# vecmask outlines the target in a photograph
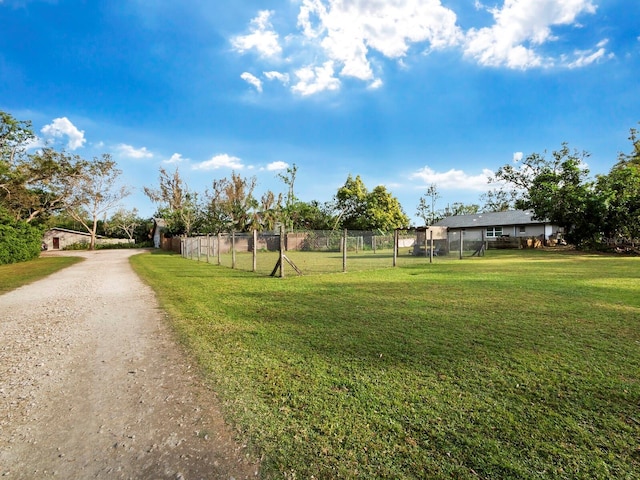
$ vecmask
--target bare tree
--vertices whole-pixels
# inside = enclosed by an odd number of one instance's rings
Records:
[[[90,245],[91,250],[95,249],[96,235],[98,220],[116,207],[124,198],[130,194],[130,189],[126,186],[116,186],[121,171],[116,168],[116,162],[106,153],[100,158],[95,158],[91,161],[83,161],[82,166],[82,173],[72,182],[73,192],[65,205],[65,209],[73,219],[81,223],[91,236]]]

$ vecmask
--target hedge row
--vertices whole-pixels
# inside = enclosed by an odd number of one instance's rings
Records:
[[[34,259],[40,255],[43,236],[43,231],[39,228],[31,225],[23,221],[16,221],[0,215],[0,264],[8,264],[26,261]]]

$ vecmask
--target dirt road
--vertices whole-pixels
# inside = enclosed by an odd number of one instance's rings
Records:
[[[152,291],[138,279],[129,266],[128,257],[137,252],[122,250],[75,253],[85,257],[84,261],[35,283],[0,296],[0,477],[32,479],[53,477],[71,479],[231,479],[256,478],[258,467],[248,459],[245,448],[234,441],[232,433],[222,420],[214,393],[205,388],[172,337]]]

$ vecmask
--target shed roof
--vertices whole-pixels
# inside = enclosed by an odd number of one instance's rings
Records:
[[[513,211],[479,213],[471,215],[459,215],[446,217],[434,224],[437,226],[445,226],[451,228],[462,228],[485,227],[511,225],[543,224],[550,222],[543,220],[537,220],[533,218],[533,212],[524,210],[511,210]]]
[[[50,232],[56,231],[68,233],[77,235],[91,237],[90,233],[87,232],[77,231],[69,229],[57,227],[53,227],[48,230]],[[105,238],[101,235],[96,235],[96,238]]]

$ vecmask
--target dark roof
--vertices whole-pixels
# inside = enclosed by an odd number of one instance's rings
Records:
[[[543,220],[537,220],[533,219],[533,212],[521,210],[514,210],[512,211],[480,213],[471,215],[459,215],[446,217],[433,225],[438,226],[445,226],[451,228],[463,228],[484,227],[513,225],[542,224],[550,222]]]

